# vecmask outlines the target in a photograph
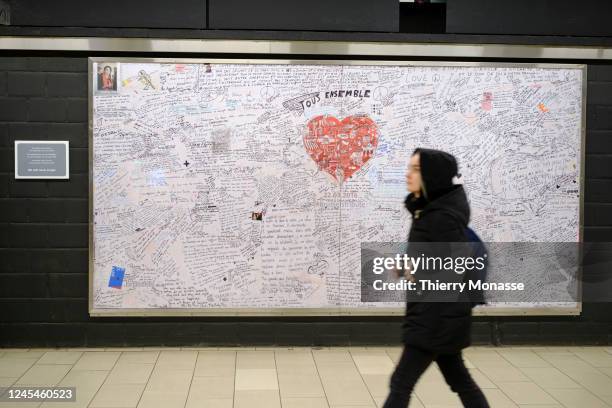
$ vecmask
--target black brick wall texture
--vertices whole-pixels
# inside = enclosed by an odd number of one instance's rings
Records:
[[[400,345],[401,317],[178,317],[150,318],[132,317],[93,318],[88,315],[88,202],[87,60],[84,56],[0,56],[0,346],[89,346],[202,345]],[[585,241],[612,241],[612,65],[588,64],[585,209]],[[473,344],[610,344],[612,337],[612,303],[584,303],[581,316],[550,316],[474,317]],[[70,140],[70,180],[14,180],[14,143],[15,139]],[[610,260],[610,254],[599,254]]]

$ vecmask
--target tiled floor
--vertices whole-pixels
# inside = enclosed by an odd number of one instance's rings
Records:
[[[0,403],[0,407],[66,407],[119,408],[123,407],[198,408],[320,408],[381,407],[387,394],[389,377],[401,352],[401,347],[289,348],[166,348],[80,349],[0,349],[0,385],[76,386],[77,403]],[[612,347],[472,347],[463,352],[466,363],[493,408],[516,407],[542,408],[565,407],[593,408],[612,407]],[[417,384],[410,407],[444,408],[461,406],[458,397],[452,393],[434,363]]]

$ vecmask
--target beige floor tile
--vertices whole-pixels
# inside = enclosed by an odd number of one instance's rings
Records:
[[[57,402],[43,402],[41,406],[43,408],[86,408],[96,393],[103,383],[107,375],[108,371],[93,370],[95,371],[81,370],[71,370],[60,383],[59,386],[72,386],[76,387],[76,401],[63,403]]]
[[[16,385],[49,386],[57,385],[71,369],[72,365],[39,365],[35,364],[17,381]]]
[[[612,379],[604,374],[598,369],[585,362],[580,361],[575,364],[569,363],[553,363],[561,372],[583,387],[593,392],[597,392],[606,395],[612,390]]]
[[[417,395],[413,393],[411,397],[410,402],[408,408],[425,408],[425,407],[419,399]],[[374,396],[375,403],[377,408],[382,408],[386,400],[387,396],[386,395],[384,396]]]
[[[503,365],[508,364],[507,360],[494,350],[473,350],[467,349],[461,354],[477,367],[483,364],[487,364],[490,365],[495,364],[499,364]]]
[[[507,346],[504,345],[496,347],[496,351],[501,352],[499,351],[516,350],[528,350],[532,348],[532,346],[528,345],[519,345]]]
[[[612,395],[596,395],[607,404],[612,407]]]
[[[163,392],[184,394],[186,398],[192,379],[192,370],[160,369],[159,367],[155,367],[146,386],[145,392]]]
[[[195,366],[198,354],[198,351],[175,351],[165,350],[161,351],[156,364],[156,368],[174,370],[193,369]]]
[[[108,376],[106,383],[113,384],[145,384],[148,380],[155,364],[124,363],[120,359],[111,371]]]
[[[580,367],[593,367],[573,353],[567,352],[541,352],[537,354],[552,365],[556,367],[562,367],[564,366],[569,367],[573,366]]]
[[[371,402],[371,403],[363,405],[364,404],[354,405],[330,405],[330,408],[376,408],[376,406],[374,402]]]
[[[37,362],[37,364],[67,364],[74,365],[82,355],[82,352],[58,351],[50,351],[45,353]]]
[[[585,350],[592,350],[597,349],[601,346],[593,346],[587,345],[583,345],[581,346],[562,346],[564,347],[568,350],[573,352]]]
[[[234,401],[234,408],[280,408],[281,406],[278,390],[241,390],[235,392]]]
[[[496,363],[493,365],[489,365],[483,364],[477,365],[479,370],[494,383],[497,384],[500,382],[521,381],[530,381],[528,377],[524,374],[517,368],[509,364],[503,365],[499,365]]]
[[[329,408],[326,398],[304,398],[292,397],[290,398],[282,398],[282,407],[285,408]]]
[[[551,367],[550,363],[543,359],[536,353],[532,351],[528,350],[500,350],[499,354],[516,367]]]
[[[609,405],[585,389],[548,389],[547,391],[558,401],[567,408],[609,408]]]
[[[109,372],[98,370],[76,370],[72,369],[62,380],[59,384],[61,386],[67,386],[84,387],[88,389],[94,389],[97,391],[104,382]]]
[[[208,399],[204,399],[200,400],[196,399],[188,399],[185,408],[233,408],[234,403],[232,398],[210,398]]]
[[[122,352],[133,351],[143,351],[143,347],[108,347],[104,348],[104,351],[118,351]]]
[[[236,356],[236,351],[227,351],[223,350],[221,351],[199,351],[197,359],[194,374],[195,377],[204,376],[235,376]]]
[[[4,353],[3,358],[20,358],[35,359],[39,359],[43,355],[44,355],[46,351],[39,349],[1,349]]]
[[[312,347],[306,346],[296,346],[294,347],[289,347],[290,352],[291,351],[298,352],[306,352],[311,353]]]
[[[548,346],[544,348],[546,348],[546,351],[550,352],[567,353],[571,353],[571,352],[567,347],[563,346]]]
[[[349,362],[354,364],[352,357],[349,351],[342,350],[338,351],[330,350],[313,350],[313,356],[315,361],[317,365],[322,364]]]
[[[0,377],[21,377],[25,372],[29,370],[31,366],[35,363],[36,359],[12,358],[2,358],[0,361]]]
[[[60,349],[38,349],[0,350],[0,386],[9,386],[15,383],[26,385],[77,385],[77,403],[34,403],[34,407],[75,408],[136,408],[193,408],[280,407],[282,397],[283,408],[318,407],[381,407],[388,394],[389,381],[403,347],[328,347],[319,349],[283,347],[186,348],[147,349],[132,348]],[[471,347],[465,350],[464,359],[474,379],[483,390],[492,407],[566,408],[570,407],[591,408],[612,406],[612,347],[550,347],[514,346],[510,347]],[[420,379],[412,399],[411,408],[461,407],[458,396],[450,390],[436,364],[432,364]],[[25,408],[30,405],[21,403],[15,408]]]
[[[385,352],[375,352],[370,351],[366,352],[351,352],[354,361],[360,373],[365,374],[381,374],[390,375],[393,371],[395,367],[393,362]]]
[[[309,351],[275,351],[276,368],[279,373],[287,372],[291,373],[308,374],[316,374],[316,365],[312,353]]]
[[[585,372],[579,377],[573,377],[573,379],[579,383],[582,387],[588,390],[599,397],[605,397],[607,396],[612,398],[612,379],[604,374],[600,372]]]
[[[545,351],[550,351],[551,348],[547,346],[528,346],[527,348],[532,351],[538,353],[536,352]]]
[[[420,382],[446,382],[437,364],[434,362],[428,367],[419,379]]]
[[[363,374],[362,376],[365,383],[371,395],[375,397],[380,396],[385,396],[389,393],[389,388],[390,376],[385,374]]]
[[[215,399],[222,399],[233,398],[234,392],[234,376],[230,377],[193,377],[189,390],[188,401],[192,400]]]
[[[478,369],[474,368],[468,368],[468,370],[473,379],[478,385],[481,388],[497,388],[497,385],[495,384],[485,375]]]
[[[418,381],[415,387],[414,392],[422,403],[427,407],[434,405],[443,405],[452,406],[456,405],[461,406],[461,402],[457,395],[450,388],[446,383],[440,382],[422,382]]]
[[[612,354],[610,354],[601,349],[597,349],[593,350],[586,349],[586,350],[575,351],[574,354],[585,361],[589,364],[595,367],[607,367],[612,368]]]
[[[118,352],[84,352],[80,358],[74,366],[72,370],[101,370],[110,371],[113,367],[119,357],[120,353]]]
[[[0,377],[0,387],[9,387],[15,383],[18,379],[17,377]]]
[[[236,370],[235,385],[235,390],[279,390],[278,382],[276,370],[272,369],[239,369]]]
[[[339,374],[335,374],[331,371],[321,375],[322,384],[330,406],[341,405],[346,405],[373,404],[372,397],[369,392],[366,385],[360,375],[356,371],[352,374],[347,373]]]
[[[518,404],[554,404],[558,402],[548,393],[533,382],[501,382],[497,384],[501,390],[513,401]]]
[[[147,391],[145,390],[140,399],[137,406],[139,408],[184,408],[186,403],[187,393],[183,393],[163,391]]]
[[[295,372],[278,372],[278,378],[280,393],[282,398],[312,398],[323,397],[325,396],[321,381],[318,374],[302,374],[297,371]]]
[[[274,359],[274,351],[265,351],[250,350],[246,351],[236,351],[236,370],[243,368],[248,369],[265,369],[276,370],[276,363]]]
[[[605,389],[612,387],[612,379],[604,374],[600,370],[589,365],[584,366],[577,366],[572,368],[571,366],[563,366],[557,367],[560,371],[583,387],[588,389],[591,386]]]
[[[129,352],[122,352],[120,357],[117,363],[128,363],[149,364],[155,364],[159,355],[159,351],[143,351],[133,352],[127,351]]]
[[[466,367],[467,368],[476,368],[475,364],[466,356],[464,355],[462,356],[464,363],[464,364]]]
[[[140,398],[144,390],[145,384],[111,384],[105,383],[99,390],[90,404],[89,407],[94,408],[132,408],[137,406]]]
[[[565,408],[561,405],[547,405],[549,404],[544,405],[536,404],[537,405],[527,404],[524,405],[522,404],[518,406],[521,408]]]
[[[399,360],[403,351],[403,347],[391,347],[385,349],[387,354],[396,365]]]
[[[583,372],[600,372],[598,368],[593,366],[586,362],[574,356],[575,357],[569,358],[564,358],[556,360],[551,361],[551,364],[555,367],[561,370],[579,370]]]
[[[434,404],[430,405],[427,405],[426,408],[463,408],[462,405],[454,404]]]
[[[515,403],[510,399],[509,399],[507,395],[498,389],[482,389],[483,392],[490,406],[496,408],[515,408],[519,406]]]
[[[374,401],[377,408],[382,408],[386,399],[386,396],[382,397],[383,396],[379,397],[373,396]],[[412,405],[408,406],[411,407],[412,407]],[[411,402],[412,404],[412,401]]]
[[[532,381],[543,388],[581,388],[581,386],[555,367],[525,367],[520,370]]]
[[[317,370],[321,378],[328,377],[348,376],[361,377],[361,375],[352,361],[345,362],[317,362]]]
[[[598,370],[605,374],[609,377],[612,378],[612,367],[599,367]]]
[[[42,402],[16,402],[18,403],[12,402],[0,402],[0,408],[36,408],[41,406]]]

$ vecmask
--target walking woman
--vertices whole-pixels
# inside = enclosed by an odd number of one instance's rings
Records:
[[[473,408],[489,408],[488,403],[482,391],[474,381],[464,363],[461,350],[471,345],[471,324],[473,303],[467,301],[457,302],[435,302],[407,301],[402,336],[404,347],[400,359],[390,380],[390,392],[382,408],[404,408],[408,406],[413,389],[419,378],[431,363],[435,361],[449,386],[460,398],[464,407]],[[451,154],[438,150],[419,148],[412,153],[406,176],[407,187],[410,193],[405,200],[405,206],[412,216],[412,223],[407,242],[441,242],[467,242],[465,232],[470,216],[470,210],[466,194],[462,185],[453,183],[453,178],[457,176],[458,168],[456,160]]]

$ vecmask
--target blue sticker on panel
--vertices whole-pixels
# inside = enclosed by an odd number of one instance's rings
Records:
[[[112,270],[110,277],[108,286],[114,288],[121,289],[122,287],[125,272],[125,268],[118,267],[113,265]]]

